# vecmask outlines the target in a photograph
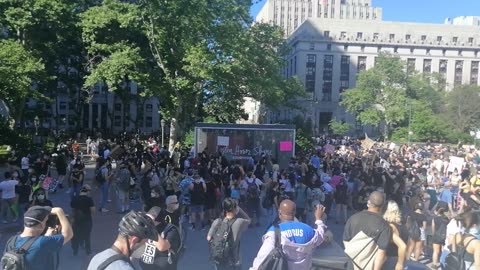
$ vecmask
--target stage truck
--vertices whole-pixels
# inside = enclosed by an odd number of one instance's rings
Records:
[[[295,154],[295,139],[296,133],[294,125],[277,125],[261,124],[257,125],[251,124],[221,124],[197,123],[195,126],[195,139],[194,152],[195,156],[204,151],[210,154],[222,153],[228,160],[239,160],[243,163],[249,162],[252,158],[257,160],[263,156],[268,156],[272,159],[276,160],[281,167],[286,168],[290,160]]]

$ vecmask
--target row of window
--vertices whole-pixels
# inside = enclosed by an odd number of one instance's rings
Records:
[[[438,42],[450,42],[443,36],[433,36],[432,40],[436,40]],[[365,37],[367,36],[362,32],[357,32],[356,34],[356,38],[357,40],[361,40]],[[373,33],[372,37],[373,41],[379,41],[381,36],[383,36],[379,33]],[[398,36],[393,33],[389,33],[388,36],[389,41],[394,41]],[[451,42],[455,44],[459,42],[459,40],[460,40],[458,36],[455,36],[451,37]],[[340,39],[344,39],[348,38],[348,36],[347,32],[343,31],[340,34]],[[412,36],[411,34],[406,34],[404,37],[405,41],[413,41]],[[426,41],[430,38],[429,37],[428,35],[420,35],[420,40],[422,41]],[[467,41],[468,44],[473,44],[475,40],[474,37],[468,37],[466,41]],[[330,31],[324,31],[323,37],[330,37]]]

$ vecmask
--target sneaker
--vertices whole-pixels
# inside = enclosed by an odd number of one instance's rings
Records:
[[[109,210],[105,208],[101,208],[100,211],[100,212],[105,213],[109,212]]]

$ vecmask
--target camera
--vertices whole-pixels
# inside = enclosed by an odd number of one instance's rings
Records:
[[[59,222],[58,216],[54,215],[49,215],[49,216],[46,223],[46,227],[56,228],[60,223]]]

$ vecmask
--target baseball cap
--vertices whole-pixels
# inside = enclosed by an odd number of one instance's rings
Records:
[[[48,206],[33,206],[28,209],[24,215],[24,223],[26,227],[32,227],[37,225],[43,222],[48,215],[50,215],[51,211],[52,208]]]

